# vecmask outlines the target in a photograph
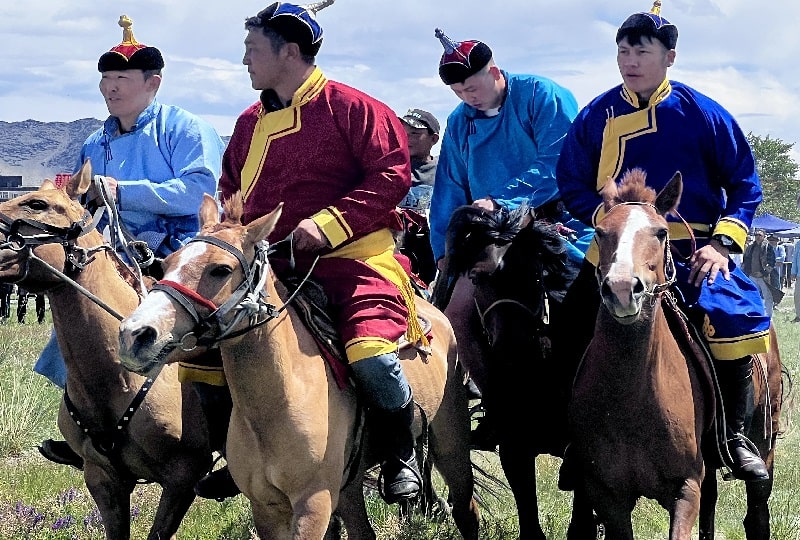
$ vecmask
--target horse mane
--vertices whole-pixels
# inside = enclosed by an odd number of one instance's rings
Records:
[[[625,172],[617,187],[616,191],[610,199],[606,198],[606,206],[608,207],[623,203],[636,202],[641,202],[650,204],[654,204],[657,196],[656,190],[646,185],[646,172],[640,168],[635,168]]]
[[[243,207],[243,197],[240,190],[227,199],[223,203],[224,221],[233,224],[238,225],[242,225]]]
[[[555,225],[543,220],[534,220],[526,225],[530,210],[529,205],[522,205],[512,211],[504,208],[492,213],[468,205],[457,208],[451,218],[446,237],[446,263],[434,289],[432,301],[439,309],[444,309],[449,301],[453,285],[458,276],[469,271],[476,262],[474,248],[482,249],[491,244],[520,244],[517,257],[526,260],[511,265],[530,270],[531,265],[524,261],[533,261],[540,266],[545,287],[559,301],[576,275],[567,263],[565,241]],[[526,280],[532,276],[522,277]],[[510,272],[514,270],[506,268]]]

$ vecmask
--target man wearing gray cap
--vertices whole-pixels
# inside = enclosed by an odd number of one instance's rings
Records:
[[[431,149],[439,140],[440,124],[432,113],[419,109],[410,109],[400,118],[408,138],[408,148],[411,161],[412,185],[409,192],[399,205],[404,219],[403,233],[396,238],[398,250],[409,258],[411,270],[428,285],[436,276],[436,267],[430,243],[430,231],[427,218],[439,157],[431,155]]]

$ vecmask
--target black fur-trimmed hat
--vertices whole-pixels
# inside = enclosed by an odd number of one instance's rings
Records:
[[[650,12],[643,12],[634,14],[628,17],[619,28],[616,35],[616,43],[619,43],[623,38],[628,37],[630,41],[637,42],[641,37],[645,36],[658,39],[667,49],[675,49],[678,37],[678,28],[660,15],[661,4],[661,0],[655,0]]]
[[[480,41],[474,40],[455,42],[445,35],[442,30],[437,28],[434,36],[439,39],[445,50],[440,60],[439,67],[439,74],[443,82],[447,85],[462,83],[467,78],[478,72],[486,66],[492,57],[492,52],[488,45]]]
[[[118,24],[123,30],[123,41],[101,56],[98,62],[98,71],[102,72],[111,71],[120,71],[134,69],[145,70],[158,70],[164,68],[164,61],[160,51],[156,48],[139,43],[134,37],[132,29],[133,21],[126,15],[121,15]]]
[[[284,2],[276,2],[270,5],[255,16],[247,19],[245,24],[247,28],[254,27],[270,28],[288,42],[297,43],[301,52],[306,55],[316,56],[321,47],[323,36],[323,29],[316,20],[315,16],[317,12],[334,3],[336,0],[325,0],[311,4],[300,5]]]

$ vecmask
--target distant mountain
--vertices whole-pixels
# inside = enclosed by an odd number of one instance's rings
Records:
[[[17,122],[0,122],[0,175],[21,175],[25,186],[37,186],[46,178],[53,178],[57,173],[72,172],[79,157],[82,144],[89,135],[102,126],[103,120],[90,118],[67,122],[43,122],[32,120]],[[230,137],[223,137],[223,141],[227,144]]]
[[[39,185],[44,178],[53,178],[56,173],[72,172],[80,154],[81,147],[87,136],[103,125],[101,120],[89,118],[68,122],[43,122],[32,120],[17,122],[0,122],[0,175],[22,175],[24,185]]]

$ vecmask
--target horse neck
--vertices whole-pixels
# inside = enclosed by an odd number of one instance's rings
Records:
[[[226,378],[230,388],[233,401],[240,409],[258,411],[264,409],[273,409],[273,404],[286,402],[294,389],[292,385],[292,376],[298,362],[309,361],[308,352],[301,349],[300,343],[308,343],[311,337],[305,327],[291,311],[291,307],[287,307],[277,318],[247,332],[238,338],[222,342],[220,346]],[[282,286],[280,295],[274,277],[270,276],[265,286],[268,294],[267,301],[280,305],[287,297]]]
[[[593,344],[604,365],[604,369],[620,375],[611,379],[626,383],[635,377],[637,372],[645,376],[658,369],[661,362],[668,360],[663,353],[665,341],[675,342],[658,300],[650,307],[642,307],[645,311],[637,322],[627,325],[621,324],[611,316],[601,304],[598,314]]]
[[[110,383],[117,387],[122,379],[124,384],[134,377],[120,366],[118,358],[119,320],[67,282],[47,293],[50,303],[54,326],[62,353],[67,364],[71,390],[79,380],[81,385],[102,386]],[[130,314],[139,302],[139,296],[120,274],[112,254],[106,250],[95,254],[92,261],[82,270],[71,276],[76,282],[108,305],[111,309],[124,316]],[[80,240],[81,247],[94,247],[104,243],[99,233],[91,233]]]

